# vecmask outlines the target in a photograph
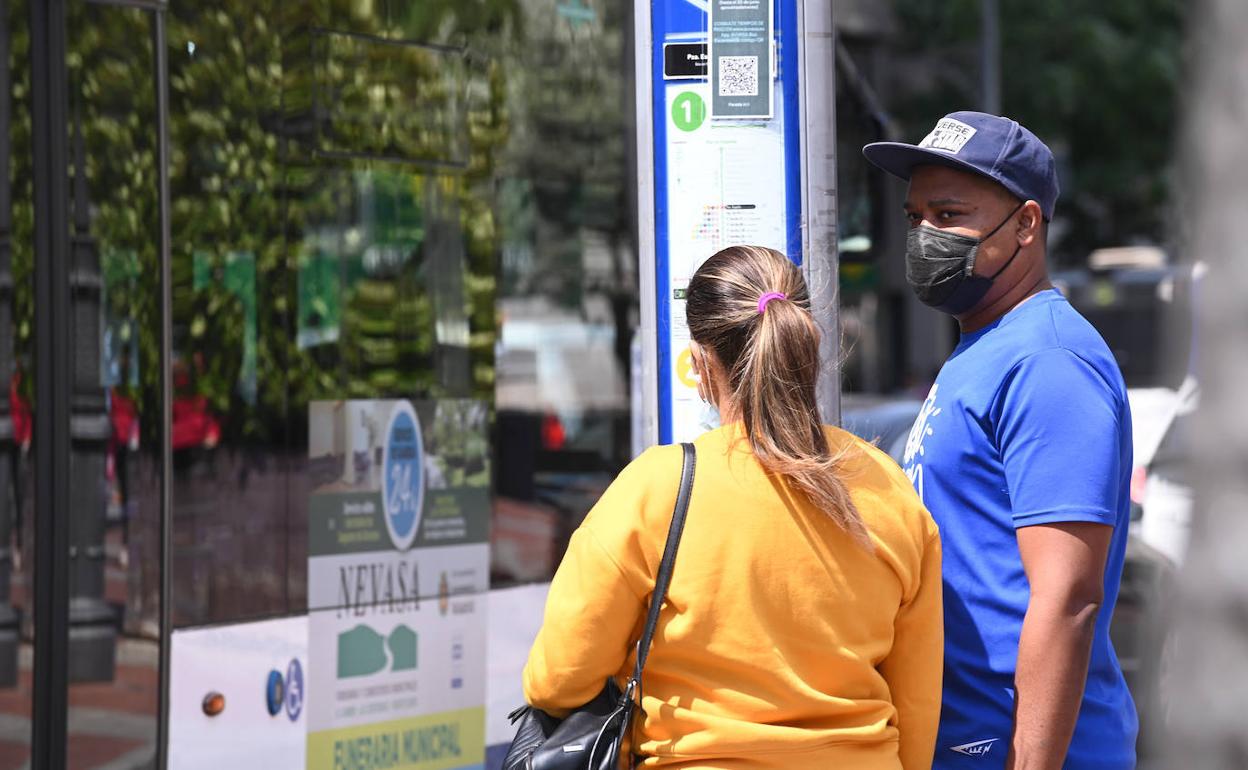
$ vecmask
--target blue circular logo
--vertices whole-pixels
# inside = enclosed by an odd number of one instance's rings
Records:
[[[406,401],[395,402],[386,432],[383,454],[383,505],[387,527],[393,543],[398,550],[406,550],[413,542],[419,528],[423,503],[423,445],[419,422],[411,404]]]
[[[290,661],[286,674],[285,711],[292,722],[298,719],[303,707],[304,697],[304,682],[301,664],[297,658]]]
[[[285,684],[281,673],[276,670],[271,670],[268,675],[266,686],[266,704],[268,712],[271,716],[275,716],[281,712],[285,697]]]

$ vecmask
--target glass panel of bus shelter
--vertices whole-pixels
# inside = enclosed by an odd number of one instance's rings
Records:
[[[473,594],[487,588],[486,535],[489,519],[489,409],[493,386],[495,272],[497,249],[492,173],[502,121],[494,61],[473,56],[450,8],[439,12],[447,22],[421,38],[400,27],[390,3],[344,9],[333,3],[309,3],[300,9],[313,24],[289,24],[285,102],[292,125],[287,170],[290,251],[295,280],[296,350],[291,353],[291,450],[303,463],[292,479],[290,509],[307,524],[307,602],[313,639],[348,615],[381,631],[378,619],[364,618],[383,596],[342,591],[344,573],[357,561],[383,563],[398,549],[415,563],[429,564],[431,546],[458,549],[457,566],[447,575],[413,573],[397,593],[402,599],[396,615],[425,635],[431,631],[407,600],[459,589]],[[388,448],[403,404],[411,404],[424,460],[414,471],[423,479],[424,499],[416,505],[421,524],[404,538],[395,530],[334,534],[353,523],[331,517],[329,505],[362,510],[391,481]],[[452,587],[455,572],[476,577]],[[327,724],[308,723],[315,734]]]
[[[374,464],[367,430],[310,458],[309,405],[323,401],[404,399],[500,401],[491,453],[496,490],[493,576],[498,584],[549,579],[570,530],[630,454],[628,375],[636,302],[635,254],[629,234],[630,184],[623,70],[625,4],[568,14],[553,2],[430,4],[393,0],[371,3],[316,1],[241,7],[237,13],[173,6],[170,27],[175,267],[175,625],[182,626],[260,618],[307,608],[308,506],[314,487],[353,480]],[[468,459],[480,453],[480,436],[452,451]]]
[[[33,205],[31,135],[30,37],[27,6],[23,0],[0,0],[0,386],[4,386],[0,398],[0,770],[12,770],[29,765],[31,734],[33,573],[31,556],[33,551],[31,448],[33,388],[29,376],[33,346]]]
[[[289,366],[291,479],[289,507],[307,530],[308,691],[318,693],[307,714],[309,763],[325,762],[366,735],[403,734],[405,756],[418,751],[416,735],[446,730],[462,763],[472,764],[482,756],[486,602],[490,502],[489,411],[493,383],[495,274],[497,253],[493,171],[505,126],[497,64],[468,42],[486,29],[465,16],[487,3],[423,4],[419,12],[441,20],[423,33],[401,27],[393,3],[357,4],[318,2],[300,6],[301,24],[290,18],[285,42],[288,238],[296,320]]]
[[[467,734],[479,732],[484,670],[484,590],[491,576],[501,584],[549,579],[568,533],[629,454],[628,365],[636,305],[623,67],[625,3],[602,8],[535,3],[306,0],[170,9],[175,301],[174,681],[197,639],[285,633],[306,638],[307,690],[320,692],[307,714],[308,748],[353,720],[423,715],[436,705],[455,711]],[[424,519],[410,541],[379,523],[391,438],[409,439],[419,424],[425,461],[405,468],[425,481]],[[422,683],[417,703],[406,690],[412,638],[417,632]],[[507,403],[491,430],[492,399]],[[494,560],[486,543],[493,506]],[[389,580],[405,564],[421,570]],[[496,377],[496,353],[509,361]],[[490,479],[500,494],[491,507]]]
[[[173,502],[172,611],[175,626],[259,618],[291,612],[287,575],[299,562],[291,557],[287,526],[286,385],[286,283],[279,151],[281,54],[275,2],[228,2],[224,4],[171,4],[168,14],[173,310]]]
[[[524,3],[523,34],[507,41],[501,51],[507,81],[509,137],[500,163],[498,204],[502,243],[499,300],[500,333],[497,366],[496,495],[492,534],[491,586],[495,587],[550,580],[569,536],[617,472],[637,451],[630,396],[640,390],[631,366],[641,344],[634,336],[637,323],[637,258],[630,215],[636,190],[629,158],[632,95],[626,58],[629,3],[558,3],[551,1]]]
[[[463,44],[414,42],[396,36],[387,4],[306,2],[239,6],[236,13],[174,7],[170,27],[175,269],[175,626],[241,622],[306,610],[309,500],[317,488],[375,482],[381,426],[361,419],[314,446],[308,431],[312,413],[346,401],[488,401],[493,378],[494,242],[490,155],[500,111],[490,112],[489,66],[469,61]],[[487,409],[442,452],[443,472],[452,466],[482,484],[482,529],[488,516]]]
[[[69,768],[146,767],[154,760],[158,704],[161,478],[159,199],[153,14],[139,9],[81,3],[69,5],[67,39],[71,297],[73,351],[70,561],[70,671],[68,761]]]
[[[66,127],[71,168],[71,262],[76,280],[72,291],[74,436],[71,487],[70,561],[57,567],[70,573],[70,724],[68,754],[70,767],[140,767],[152,760],[156,727],[158,632],[156,533],[159,525],[156,389],[156,293],[136,284],[155,276],[154,104],[149,19],[144,13],[76,6],[69,26],[70,122]],[[30,153],[30,39],[25,2],[0,3],[7,67],[0,67],[3,172],[0,176],[0,361],[6,392],[0,414],[0,698],[0,767],[21,767],[28,761],[32,625],[31,586],[33,464],[30,451],[33,416],[33,172]],[[20,621],[20,644],[16,661],[11,646],[14,616]]]

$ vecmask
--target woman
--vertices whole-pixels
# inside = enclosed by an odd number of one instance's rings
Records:
[[[644,767],[741,769],[929,769],[940,705],[943,638],[939,542],[936,527],[901,470],[882,452],[842,431],[820,425],[816,404],[819,336],[800,271],[780,253],[759,247],[732,247],[719,252],[699,269],[687,288],[687,315],[700,396],[719,410],[723,426],[698,438],[696,478],[674,573],[642,681],[642,710],[635,736]],[[625,682],[664,544],[680,476],[681,449],[656,446],[626,467],[574,534],[550,589],[544,621],[524,671],[524,688],[529,704],[558,716],[592,699],[609,675]]]

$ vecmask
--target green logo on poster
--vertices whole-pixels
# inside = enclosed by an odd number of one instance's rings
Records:
[[[338,679],[368,676],[388,669],[393,672],[416,670],[418,663],[418,634],[402,623],[393,629],[387,638],[370,626],[361,624],[338,635]]]
[[[699,128],[706,119],[707,111],[705,102],[696,92],[686,91],[678,95],[673,102],[671,110],[671,116],[676,127],[683,131],[691,132]]]

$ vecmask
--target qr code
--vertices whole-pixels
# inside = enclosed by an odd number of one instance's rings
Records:
[[[724,56],[719,58],[719,96],[729,97],[736,96],[757,96],[759,92],[759,77],[758,68],[759,56]]]

